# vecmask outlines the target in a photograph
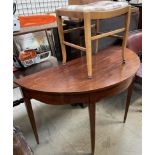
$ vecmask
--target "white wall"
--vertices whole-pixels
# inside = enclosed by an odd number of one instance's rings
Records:
[[[15,14],[16,16],[21,15],[26,15],[37,14],[41,14],[53,12],[55,11],[55,9],[59,7],[68,5],[68,0],[13,0],[17,5],[17,10]]]

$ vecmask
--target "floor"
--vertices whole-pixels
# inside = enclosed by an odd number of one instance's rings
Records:
[[[31,147],[35,155],[90,155],[90,138],[89,125],[88,108],[73,107],[70,105],[56,106],[43,104],[36,100],[32,100],[34,112],[38,129],[38,132],[41,144],[37,145],[31,128],[24,104],[19,105],[13,109],[14,113],[14,125],[20,127],[26,140]],[[126,96],[126,92],[120,94],[116,96],[106,98],[97,103],[96,114],[96,142],[95,155],[141,155],[142,153],[142,109],[141,87],[139,84],[135,84],[131,104],[126,123],[122,123],[123,119],[125,103]],[[19,89],[14,89],[14,99],[19,99],[21,95]]]

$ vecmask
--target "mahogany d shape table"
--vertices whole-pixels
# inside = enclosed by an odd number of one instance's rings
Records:
[[[17,80],[14,82],[21,87],[27,111],[30,121],[37,143],[39,142],[35,120],[31,104],[31,99],[35,99],[48,104],[58,105],[75,103],[80,102],[88,104],[90,123],[91,147],[92,154],[94,154],[95,146],[95,111],[96,103],[104,97],[114,95],[128,89],[128,92],[124,117],[124,123],[126,119],[131,97],[132,91],[133,80],[136,72],[140,64],[139,58],[135,53],[128,49],[125,50],[126,56],[126,63],[122,65],[121,56],[121,47],[115,46],[106,49],[97,53],[93,55],[93,79],[87,79],[87,74],[85,58],[82,57],[69,62],[65,65],[61,65],[54,68],[50,68],[45,70],[25,77]]]

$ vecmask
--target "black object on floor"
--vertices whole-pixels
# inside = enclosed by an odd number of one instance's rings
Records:
[[[13,107],[14,107],[22,103],[24,103],[24,99],[22,97],[21,99],[13,101]]]
[[[82,108],[86,108],[87,106],[87,104],[81,103],[75,103],[70,105],[74,106],[72,107],[76,107],[80,106]]]

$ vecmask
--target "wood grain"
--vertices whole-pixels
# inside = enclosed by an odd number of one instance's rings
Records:
[[[88,79],[86,73],[85,75],[86,69],[86,62],[85,57],[82,57],[71,61],[66,64],[65,66],[61,65],[54,68],[50,68],[40,72],[28,76],[21,79],[16,80],[15,83],[22,87],[35,91],[46,92],[57,94],[78,93],[83,92],[83,93],[96,91],[98,90],[102,90],[117,84],[120,83],[128,78],[129,78],[135,74],[138,69],[139,65],[140,64],[139,59],[135,53],[128,49],[125,50],[126,54],[126,64],[122,64],[121,61],[121,47],[119,46],[114,46],[101,51],[94,55],[93,55],[92,59],[93,67],[93,77],[92,79]]]
[[[63,42],[64,42],[64,33],[63,28],[62,17],[57,15],[56,13],[56,18],[58,27],[58,31],[60,40],[61,47],[63,59],[63,64],[66,64],[66,58],[67,60],[66,55],[66,50],[65,46]]]
[[[92,51],[91,36],[91,22],[90,13],[85,12],[84,15],[84,28],[85,38],[86,54],[87,69],[88,73],[88,78],[92,78]]]
[[[124,32],[125,30],[125,28],[121,28],[121,29],[114,30],[106,33],[101,33],[103,34],[96,35],[92,37],[91,36],[91,40],[94,40],[99,39],[105,37],[107,37],[113,35],[117,33]]]

